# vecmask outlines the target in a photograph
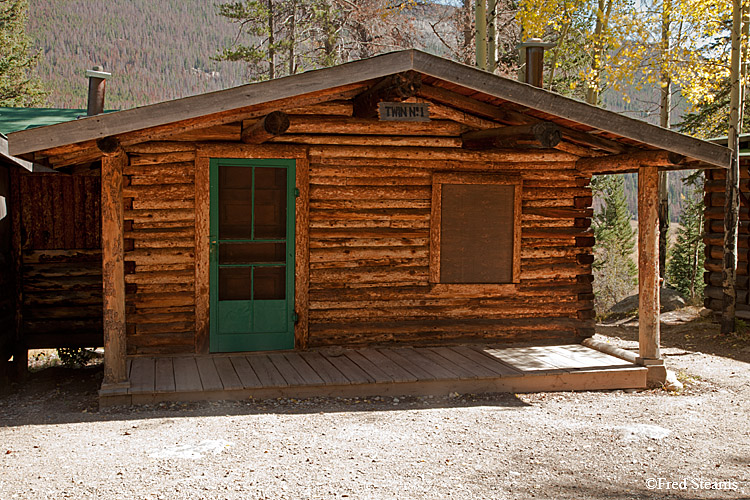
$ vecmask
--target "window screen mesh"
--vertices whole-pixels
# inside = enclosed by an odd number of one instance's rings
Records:
[[[514,185],[443,184],[441,204],[440,279],[441,283],[512,283],[514,220]]]

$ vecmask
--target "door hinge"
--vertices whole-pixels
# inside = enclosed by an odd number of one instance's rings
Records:
[[[292,315],[292,319],[295,324],[297,324],[299,320],[299,316],[297,312],[293,312]]]
[[[300,196],[300,189],[295,187],[294,192],[295,198],[301,197]]]

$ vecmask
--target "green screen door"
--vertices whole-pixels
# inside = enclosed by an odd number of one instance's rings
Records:
[[[287,349],[294,348],[294,241],[295,161],[291,160],[212,159],[210,163],[210,347],[212,352],[226,352]]]

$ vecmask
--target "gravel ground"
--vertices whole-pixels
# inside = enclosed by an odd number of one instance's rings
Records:
[[[716,340],[716,326],[707,321],[679,320],[665,327],[663,336],[668,367],[677,372],[686,389],[676,394],[664,390],[482,395],[455,395],[443,398],[312,399],[170,404],[96,410],[96,390],[101,379],[101,366],[72,370],[57,367],[39,371],[0,400],[0,499],[118,498],[127,499],[486,499],[519,499],[750,498],[750,345],[745,338]],[[628,348],[634,347],[637,333],[631,324],[600,328],[600,339]]]

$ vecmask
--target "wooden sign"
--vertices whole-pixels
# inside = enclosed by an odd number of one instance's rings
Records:
[[[430,121],[429,112],[429,103],[424,103],[383,102],[378,102],[379,121],[397,121],[420,122]]]

